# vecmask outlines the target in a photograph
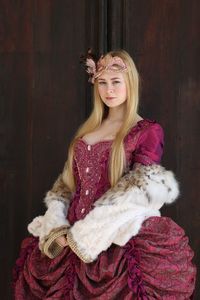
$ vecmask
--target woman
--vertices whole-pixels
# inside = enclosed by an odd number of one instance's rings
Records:
[[[172,203],[179,196],[178,184],[173,173],[160,165],[163,148],[163,129],[155,120],[143,119],[138,113],[138,92],[139,78],[134,62],[125,50],[111,51],[100,58],[96,64],[91,52],[87,58],[86,63],[91,82],[94,84],[94,107],[90,116],[77,132],[69,148],[68,159],[62,172],[44,199],[47,209],[45,214],[35,218],[28,226],[28,231],[34,235],[23,240],[20,256],[15,267],[14,289],[15,299],[102,299],[191,299],[194,290],[196,269],[192,262],[193,253],[183,230],[169,218],[160,216],[160,209],[164,203]]]

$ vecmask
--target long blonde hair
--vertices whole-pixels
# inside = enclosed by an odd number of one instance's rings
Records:
[[[132,59],[128,53],[124,50],[117,50],[115,51],[111,51],[104,55],[104,57],[111,56],[118,56],[124,61],[128,68],[128,72],[124,73],[124,75],[127,91],[126,111],[124,116],[124,120],[123,124],[117,134],[112,144],[111,152],[109,160],[109,177],[110,185],[114,186],[118,180],[122,175],[125,167],[125,154],[123,144],[124,137],[126,136],[130,129],[132,127],[136,117],[139,103],[139,75],[135,65]],[[108,109],[105,105],[101,99],[98,90],[97,81],[96,79],[94,83],[93,96],[94,102],[93,109],[89,117],[80,127],[77,131],[69,147],[68,154],[68,158],[64,168],[63,175],[63,179],[71,191],[75,191],[75,182],[72,167],[73,163],[74,145],[78,139],[82,137],[88,133],[93,131],[101,125],[102,121],[107,117]]]

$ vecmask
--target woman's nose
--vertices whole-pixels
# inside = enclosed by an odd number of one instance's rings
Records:
[[[114,87],[112,85],[108,85],[107,88],[107,92],[111,92],[112,94]]]

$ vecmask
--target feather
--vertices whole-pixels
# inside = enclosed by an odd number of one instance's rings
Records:
[[[96,65],[94,60],[90,58],[87,58],[86,61],[86,66],[88,67],[86,71],[90,74],[94,74],[96,71]]]

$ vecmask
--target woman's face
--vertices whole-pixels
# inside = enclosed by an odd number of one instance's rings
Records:
[[[99,93],[101,98],[105,105],[111,108],[112,107],[116,107],[124,103],[127,99],[127,91],[124,76],[122,72],[116,72],[112,71],[112,72],[108,71],[104,71],[97,79],[97,84]]]

